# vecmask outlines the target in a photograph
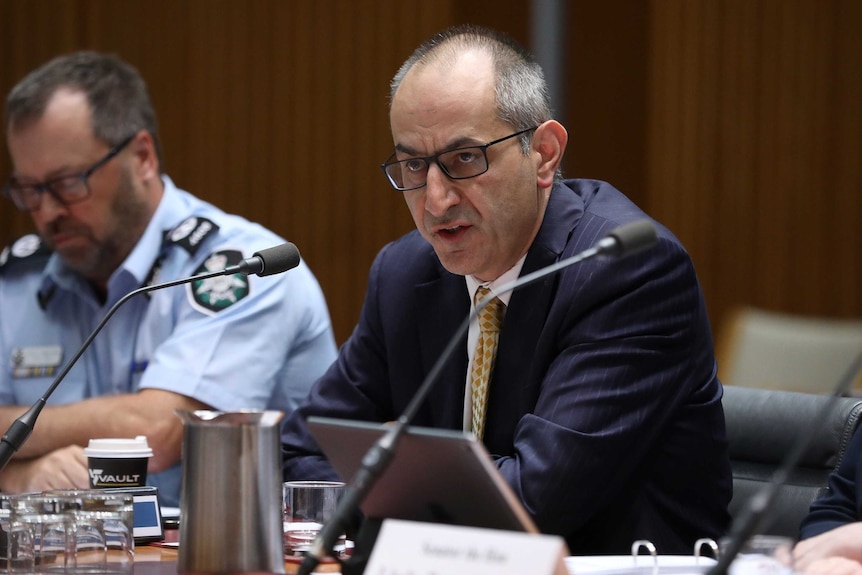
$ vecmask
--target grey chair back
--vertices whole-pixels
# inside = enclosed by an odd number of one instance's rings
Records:
[[[817,421],[824,403],[832,400],[830,396],[806,393],[734,386],[725,386],[723,399],[733,477],[734,494],[729,508],[734,519],[749,503],[750,498],[764,487],[800,439],[801,434],[813,434],[811,442],[778,494],[761,532],[765,533],[797,537],[800,524],[811,503],[825,488],[829,474],[843,459],[848,444],[862,417],[862,397],[840,397],[824,419]]]

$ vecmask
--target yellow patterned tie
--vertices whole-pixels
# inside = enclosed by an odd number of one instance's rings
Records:
[[[504,310],[504,306],[500,299],[495,297],[478,315],[478,321],[480,332],[475,351],[471,373],[472,417],[472,432],[479,438],[483,438],[489,383],[496,355],[499,332]],[[476,304],[485,299],[491,291],[486,288],[479,287],[474,298]]]

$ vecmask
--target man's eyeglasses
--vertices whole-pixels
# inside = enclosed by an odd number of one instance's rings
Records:
[[[20,211],[35,211],[40,208],[43,194],[48,191],[60,204],[67,205],[83,201],[90,196],[88,179],[98,169],[106,164],[129,144],[135,136],[131,135],[110,150],[104,157],[82,172],[60,177],[47,182],[35,184],[23,184],[13,180],[4,185],[3,192],[14,204]]]
[[[535,130],[539,127],[535,126],[503,137],[483,145],[458,148],[441,152],[435,155],[423,157],[416,157],[403,160],[396,160],[396,151],[381,166],[393,188],[399,191],[407,191],[417,189],[425,186],[427,182],[427,175],[431,162],[436,163],[444,174],[451,179],[455,180],[468,179],[478,176],[488,171],[489,165],[487,154],[487,148],[507,140]]]

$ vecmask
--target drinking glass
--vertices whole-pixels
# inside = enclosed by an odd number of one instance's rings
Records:
[[[290,481],[283,483],[284,515],[284,547],[286,556],[298,556],[309,549],[314,539],[325,523],[332,517],[345,490],[345,484],[341,482],[321,481]],[[337,554],[343,554],[345,549],[345,536],[341,535],[333,551]]]

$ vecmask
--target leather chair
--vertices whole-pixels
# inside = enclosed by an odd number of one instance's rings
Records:
[[[862,416],[862,397],[839,397],[826,416],[818,421],[824,403],[834,400],[831,396],[805,393],[735,386],[727,386],[724,390],[724,406],[733,478],[733,496],[730,506],[730,513],[735,519],[749,504],[749,499],[763,488],[772,478],[774,472],[795,449],[802,433],[814,435],[809,445],[777,495],[760,532],[797,538],[801,521],[808,512],[810,504],[825,488],[829,474],[843,459],[848,444]]]

